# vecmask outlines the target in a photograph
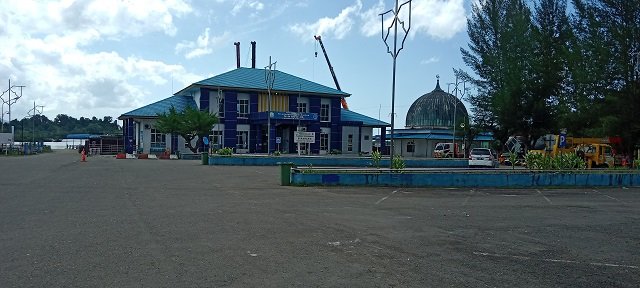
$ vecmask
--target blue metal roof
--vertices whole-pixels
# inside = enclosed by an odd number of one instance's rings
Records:
[[[168,98],[167,98],[131,111],[123,114],[118,118],[121,120],[124,118],[131,117],[135,117],[150,118],[157,117],[158,114],[164,113],[169,111],[170,107],[174,107],[177,111],[181,111],[188,107],[197,108],[196,104],[192,97],[188,96],[173,96]]]
[[[360,114],[350,110],[341,109],[341,122],[361,122],[362,126],[385,127],[391,126],[389,125],[391,124]]]
[[[452,135],[450,134],[401,134],[399,135],[394,135],[393,139],[419,139],[438,140],[448,140],[452,139]],[[389,136],[386,137],[389,138]]]
[[[75,134],[67,134],[65,138],[66,139],[89,139],[98,136],[98,135],[89,134],[85,133],[77,133]]]
[[[432,129],[412,128],[398,128],[394,129],[395,133],[402,134],[422,134],[426,133],[441,134],[450,134],[452,133],[452,129]]]
[[[265,69],[260,69],[241,67],[195,83],[176,93],[177,95],[195,85],[215,87],[218,88],[232,88],[252,90],[267,90],[265,78]],[[295,76],[274,69],[275,76],[272,91],[281,91],[310,94],[316,94],[333,95],[347,98],[350,94]]]
[[[437,133],[415,133],[411,134],[405,133],[398,134],[396,133],[393,138],[396,139],[416,139],[439,140],[452,140],[452,133],[447,134]],[[476,135],[472,141],[494,141],[493,137],[490,135]],[[455,139],[462,139],[463,136],[458,135]],[[391,138],[388,134],[387,139]]]

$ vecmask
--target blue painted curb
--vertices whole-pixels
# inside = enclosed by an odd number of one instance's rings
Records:
[[[398,173],[381,172],[377,173],[305,173],[301,170],[293,169],[291,176],[291,185],[308,186],[383,186],[406,187],[521,187],[591,187],[599,186],[604,187],[640,186],[640,173],[619,173],[613,172],[609,173],[600,171],[591,173],[526,172],[485,172],[481,171],[439,172],[414,173],[405,171]]]

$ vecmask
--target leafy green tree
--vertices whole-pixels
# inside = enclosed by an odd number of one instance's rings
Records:
[[[533,116],[532,109],[536,104],[536,100],[533,96],[531,81],[534,72],[532,61],[535,50],[532,41],[534,32],[531,20],[531,13],[524,1],[520,0],[488,0],[473,3],[471,18],[467,20],[470,42],[467,49],[461,48],[463,60],[478,76],[472,81],[477,88],[477,94],[470,97],[474,122],[481,127],[493,132],[496,138],[505,141],[511,134],[524,134],[530,131],[526,128],[531,124]]]
[[[577,38],[574,49],[575,65],[573,69],[575,73],[576,111],[579,111],[585,132],[599,136],[621,136],[626,146],[624,150],[628,153],[640,139],[640,123],[637,119],[640,106],[640,8],[638,1],[620,0],[574,0],[575,13],[573,25]]]
[[[568,67],[569,49],[569,44],[572,39],[573,35],[567,14],[567,5],[566,0],[540,0],[535,4],[533,17],[534,33],[534,45],[533,64],[534,72],[532,76],[532,100],[530,109],[531,116],[530,137],[535,140],[539,136],[550,132],[559,130],[558,120],[560,115],[568,113],[567,104],[568,86],[570,79]]]
[[[192,107],[188,107],[184,110],[179,112],[172,106],[167,113],[158,114],[158,118],[155,125],[156,129],[163,133],[169,133],[179,135],[185,140],[189,149],[194,153],[198,153],[198,148],[202,146],[202,141],[203,137],[209,134],[213,126],[218,122],[218,118],[214,115],[206,111],[201,111]],[[191,142],[194,138],[199,137],[195,147],[192,146]]]
[[[596,15],[593,4],[582,1],[572,1],[575,11],[571,23],[575,38],[570,41],[569,47],[570,51],[568,65],[572,81],[569,83],[570,95],[567,102],[567,109],[560,119],[561,125],[569,130],[573,134],[579,136],[604,136],[602,129],[595,131],[592,127],[603,127],[599,124],[601,112],[605,105],[606,88],[608,84],[607,67],[609,60],[612,56],[610,49],[606,46],[602,28],[598,26]]]

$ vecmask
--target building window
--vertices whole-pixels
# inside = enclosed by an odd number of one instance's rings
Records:
[[[210,136],[210,143],[211,147],[215,149],[219,149],[223,148],[222,143],[223,135],[223,131],[212,131],[212,133]]]
[[[150,137],[150,146],[152,150],[159,149],[165,149],[166,147],[166,134],[160,132],[156,129],[151,129],[150,132],[151,133]]]
[[[249,100],[247,99],[239,99],[238,102],[237,106],[238,116],[240,118],[247,118],[249,114]]]
[[[415,153],[415,145],[414,141],[411,141],[407,143],[407,149],[406,147],[407,152],[413,153],[414,151]]]
[[[238,131],[236,132],[237,140],[236,149],[248,149],[248,140],[249,138],[248,131]]]
[[[307,103],[303,103],[299,102],[298,104],[297,102],[297,112],[306,113],[307,111]]]
[[[347,150],[348,152],[352,152],[353,150],[353,135],[351,134],[348,135],[347,144]]]
[[[365,141],[370,140],[370,139],[369,135],[365,135],[364,138]]]
[[[329,110],[330,105],[328,104],[321,104],[320,115],[320,121],[323,122],[329,122],[330,118],[330,108]]]
[[[218,118],[224,118],[224,98],[219,98],[218,101]]]
[[[320,135],[320,150],[322,150],[327,151],[329,146],[329,134],[327,133],[321,132]]]

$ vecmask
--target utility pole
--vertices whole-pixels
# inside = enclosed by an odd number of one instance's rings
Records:
[[[398,0],[395,0],[395,8],[379,14],[381,16],[382,32],[382,39],[385,44],[387,51],[391,56],[393,60],[392,92],[391,120],[390,151],[390,168],[393,168],[394,145],[394,138],[395,112],[395,90],[396,68],[396,59],[399,53],[403,48],[411,26],[411,0],[409,0],[400,5],[398,4]],[[402,7],[407,4],[409,4],[408,20],[408,24],[405,28],[405,22],[399,19],[399,14]],[[384,16],[389,13],[393,13],[393,19],[389,27],[386,28],[386,33],[385,35]],[[400,25],[405,34],[402,40],[400,48],[397,47],[398,25]],[[387,42],[392,27],[394,29],[393,42],[393,50],[391,50]]]
[[[26,87],[27,86],[20,85],[16,85],[12,86],[10,81],[12,80],[8,79],[9,87],[8,89],[4,91],[0,94],[0,98],[2,101],[2,113],[0,122],[0,133],[3,132],[4,120],[4,109],[3,111],[4,104],[7,104],[8,106],[9,123],[11,123],[11,105],[16,102],[17,102],[18,99],[22,97],[22,88]],[[20,88],[20,95],[18,95],[14,90],[13,92],[13,88]],[[8,98],[6,101],[4,97],[5,93],[8,94]],[[13,99],[12,96],[12,92],[15,96]]]
[[[267,144],[268,150],[268,154],[272,153],[271,152],[271,134],[270,136],[271,128],[271,91],[273,87],[275,79],[275,74],[274,70],[276,69],[276,62],[271,63],[271,57],[269,57],[269,65],[265,67],[265,80],[268,92],[268,109],[267,113],[268,127],[267,136],[268,146]]]
[[[33,118],[37,115],[40,115],[41,117],[44,106],[42,105],[36,105],[35,101],[34,100],[34,105],[32,109],[28,111],[28,115],[31,116],[32,120],[32,142],[34,146],[35,144],[35,118]],[[39,110],[37,109],[40,108]]]

